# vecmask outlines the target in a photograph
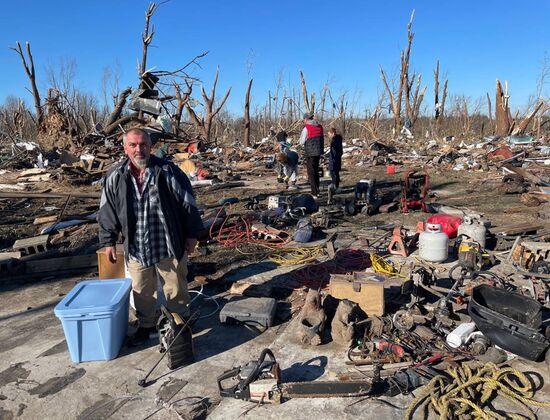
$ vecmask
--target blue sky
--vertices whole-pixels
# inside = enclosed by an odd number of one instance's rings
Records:
[[[361,94],[360,106],[374,104],[380,87],[379,64],[390,74],[398,68],[400,51],[406,44],[406,26],[412,9],[416,10],[413,28],[415,35],[410,66],[422,74],[431,106],[434,66],[439,58],[442,72],[449,80],[449,94],[463,94],[477,100],[488,92],[494,97],[495,78],[509,81],[512,107],[522,109],[535,91],[542,60],[550,45],[550,2],[537,0],[527,2],[483,0],[445,1],[408,1],[404,0],[366,1],[303,1],[299,0],[263,1],[256,0],[200,1],[172,0],[160,7],[153,19],[156,33],[147,66],[173,70],[202,51],[211,51],[196,72],[209,89],[216,65],[220,64],[219,96],[232,86],[228,107],[232,112],[241,113],[248,76],[246,61],[252,63],[251,74],[254,79],[252,108],[264,103],[268,89],[274,90],[278,75],[282,72],[287,82],[299,88],[299,69],[303,70],[310,90],[320,90],[327,79],[335,96],[346,89],[350,97],[356,92]],[[8,48],[18,41],[30,41],[34,54],[39,88],[45,90],[47,86],[46,67],[58,65],[61,59],[77,61],[76,83],[79,88],[101,97],[101,80],[105,67],[120,67],[120,86],[136,86],[136,65],[141,56],[141,37],[147,0],[22,1],[3,3],[3,27],[0,33],[0,61],[2,65],[0,88],[0,103],[9,95],[23,96],[31,103],[25,88],[28,84],[18,56]],[[550,80],[543,93],[549,95]]]

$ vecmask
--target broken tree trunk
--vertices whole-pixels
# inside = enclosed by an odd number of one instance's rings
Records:
[[[434,71],[434,85],[435,105],[434,103],[435,109],[435,115],[436,125],[439,125],[444,116],[445,103],[447,94],[448,80],[445,80],[443,86],[443,91],[440,99],[439,94],[440,94],[439,83],[439,59],[436,64],[436,68]]]
[[[492,110],[492,106],[490,96],[488,92],[487,91],[487,96],[488,110],[488,114],[491,125],[492,127],[493,121]]]
[[[405,95],[405,105],[409,110],[410,106],[410,91],[414,82],[414,76],[412,77],[412,81],[409,85],[409,76],[410,54],[414,34],[411,29],[414,16],[414,11],[413,9],[407,28],[407,48],[401,52],[401,65],[399,77],[399,83],[397,92],[394,92],[389,86],[386,75],[381,66],[380,65],[381,76],[384,86],[390,98],[393,117],[393,125],[394,133],[398,133],[400,128],[401,120],[401,113],[403,98]],[[407,112],[407,117],[412,121],[411,116],[412,112]],[[416,98],[419,99],[418,94],[415,94]],[[423,97],[425,87],[421,95]],[[419,102],[417,106],[421,106]],[[417,92],[419,87],[417,86]]]
[[[121,127],[130,122],[137,122],[141,124],[146,124],[146,121],[139,117],[137,112],[132,114],[126,115],[120,118],[111,124],[105,127],[103,131],[103,135],[109,136],[113,134]]]
[[[142,57],[141,64],[138,70],[140,80],[143,81],[142,79],[147,70],[146,69],[147,59],[148,47],[152,41],[154,34],[154,26],[153,24],[150,30],[150,20],[153,15],[159,6],[154,3],[150,3],[145,14],[145,28],[142,34],[142,44],[143,42]],[[145,86],[141,86],[141,88],[150,88]]]
[[[301,80],[302,92],[304,103],[306,110],[307,113],[313,112],[310,108],[306,83],[305,80],[302,70],[300,70],[300,76]]]
[[[36,76],[33,58],[31,51],[30,43],[28,42],[26,43],[26,47],[28,59],[28,62],[24,54],[20,43],[16,41],[16,47],[11,49],[17,52],[20,57],[22,61],[25,72],[30,82],[31,86],[32,93],[35,105],[35,110],[37,118],[37,125],[39,130],[43,127],[44,117],[44,112],[41,104],[41,100],[39,92],[37,87],[36,80]]]
[[[515,135],[524,135],[527,128],[532,119],[533,119],[541,109],[543,107],[544,103],[543,101],[540,101],[533,111],[530,114],[523,118],[523,120],[519,122],[519,124],[513,129],[512,134]]]
[[[180,132],[180,125],[182,114],[189,97],[191,90],[185,91],[187,92],[182,92],[180,86],[175,81],[173,82],[177,101],[177,106],[176,111],[172,119],[172,124],[173,132],[178,136]]]
[[[496,83],[496,91],[495,114],[496,123],[495,134],[498,136],[506,136],[509,134],[511,122],[510,120],[509,99],[507,92],[503,92],[501,83],[497,78]]]
[[[254,80],[250,79],[245,97],[244,118],[244,144],[247,146],[251,146],[250,135],[250,94],[253,81]]]
[[[381,79],[390,99],[391,109],[393,117],[393,124],[394,132],[398,131],[400,123],[401,105],[402,94],[401,87],[400,88],[397,95],[394,95],[394,92],[390,88],[387,81],[385,73],[382,67],[380,65]]]
[[[148,89],[152,88],[146,85],[144,81],[144,76],[147,72],[146,68],[147,60],[148,47],[152,41],[154,34],[154,26],[153,24],[150,31],[150,20],[153,15],[159,6],[154,3],[150,3],[145,14],[145,28],[142,34],[142,42],[143,46],[142,53],[142,59],[141,64],[138,69],[138,74],[140,81],[140,89]],[[141,109],[138,114],[139,119],[143,118],[143,112]]]
[[[115,106],[113,110],[106,121],[105,126],[109,126],[119,120],[125,105],[128,97],[131,93],[131,87],[128,87],[118,95],[117,101]]]

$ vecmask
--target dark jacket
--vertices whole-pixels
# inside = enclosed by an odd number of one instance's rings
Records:
[[[337,133],[332,139],[330,144],[329,159],[329,171],[341,171],[341,162],[343,153],[342,136]]]
[[[307,138],[303,144],[304,148],[304,155],[307,157],[319,156],[323,155],[324,145],[324,134],[322,125],[315,120],[309,120],[305,126],[303,130],[305,131],[304,136]]]
[[[291,167],[296,167],[298,164],[299,160],[299,156],[296,152],[289,149],[286,149],[283,153],[286,155],[287,159],[287,165]]]
[[[162,211],[165,217],[170,243],[177,259],[181,259],[185,252],[185,242],[187,238],[197,238],[203,229],[203,224],[197,209],[191,183],[185,174],[175,164],[160,158],[150,155],[149,168],[153,170],[153,184],[158,188]],[[131,175],[128,166],[130,159],[126,158],[110,169],[104,180],[103,189],[98,217],[100,247],[113,246],[117,241],[120,232],[123,235],[126,258],[128,258],[129,239],[134,237],[136,221],[132,210],[133,206],[131,200],[133,200]]]

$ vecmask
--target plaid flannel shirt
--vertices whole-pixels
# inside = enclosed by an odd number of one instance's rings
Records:
[[[130,238],[129,247],[129,257],[139,262],[142,266],[147,267],[151,266],[166,258],[174,256],[174,252],[170,248],[170,242],[164,216],[161,209],[158,187],[154,183],[152,171],[146,167],[142,190],[141,194],[137,182],[134,176],[130,176],[134,188],[132,189],[133,197],[133,210],[136,222],[136,226],[134,238]]]

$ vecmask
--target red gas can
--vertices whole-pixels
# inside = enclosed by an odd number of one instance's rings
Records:
[[[442,230],[449,238],[453,238],[457,236],[458,227],[459,227],[462,221],[461,217],[453,215],[443,214],[436,214],[431,216],[427,219],[427,223],[434,224],[439,224],[442,226]]]

